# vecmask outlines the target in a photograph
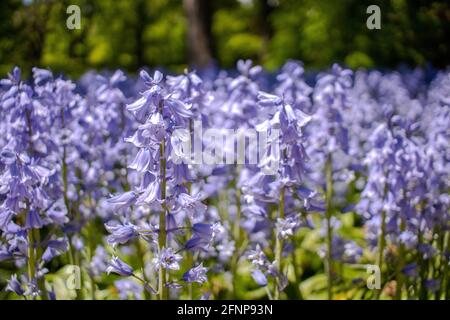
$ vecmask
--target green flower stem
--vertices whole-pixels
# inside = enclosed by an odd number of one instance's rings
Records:
[[[96,285],[95,281],[91,275],[90,279],[91,291],[91,298],[92,300],[96,300]]]
[[[328,280],[327,291],[327,296],[329,300],[333,299],[333,296],[332,292],[333,288],[332,251],[332,231],[331,221],[333,210],[332,204],[333,190],[332,165],[332,157],[330,153],[327,159],[325,168],[326,184],[326,244],[327,248],[326,253],[326,268]]]
[[[380,270],[381,272],[383,267],[384,248],[385,250],[386,241],[385,236],[386,238],[386,212],[383,210],[381,213],[381,220],[380,233],[378,241],[378,251],[377,264]],[[375,295],[375,298],[378,300],[380,297],[382,292],[382,288],[381,287]]]
[[[65,145],[63,147],[62,164],[62,168],[63,192],[63,197],[68,216],[72,219],[73,218],[71,213],[70,203],[68,195],[68,174],[66,158],[67,158],[67,151]],[[75,256],[72,241],[72,236],[68,234],[69,246],[68,255],[70,264],[74,266],[76,262],[75,260]],[[61,115],[62,127],[65,128],[65,121],[64,112],[62,109],[60,113]],[[79,295],[78,290],[76,290],[77,300],[79,300]]]
[[[28,259],[27,263],[28,269],[28,276],[30,282],[35,276],[35,258],[34,241],[33,230],[29,228],[28,233]]]
[[[186,259],[188,267],[192,267],[194,262],[194,258],[192,253],[188,250],[186,252]],[[188,292],[188,298],[189,300],[193,300],[193,282],[192,284],[191,282],[187,284]],[[187,236],[190,237],[190,233],[189,231],[191,227],[191,223],[188,217],[186,220],[188,233],[187,231]],[[190,185],[189,183],[188,189],[190,195]]]
[[[448,276],[449,268],[450,258],[447,254],[446,257],[443,261],[444,265],[444,267],[442,275],[442,283],[444,291],[444,299],[446,300],[450,300],[450,277]],[[446,232],[444,236],[444,238],[446,238],[445,252],[449,252],[450,250],[450,233]]]
[[[159,236],[158,241],[159,247],[159,251],[166,246],[167,237],[166,232],[166,210],[167,210],[165,201],[166,199],[166,169],[165,146],[165,138],[163,138],[160,144],[160,168],[161,190],[161,200],[163,203],[163,209],[160,214],[159,221]],[[165,287],[166,275],[166,270],[160,263],[159,272],[158,286],[159,292],[159,296],[160,300],[164,300],[168,298],[168,293],[166,285]],[[159,105],[160,112],[162,115],[162,105]]]
[[[282,266],[283,268],[282,262],[283,240],[283,239],[278,236],[275,228],[275,255],[276,265],[279,272],[282,273]],[[279,201],[279,205],[278,218],[284,218],[284,214],[285,208],[284,209],[285,201],[285,189],[283,186],[280,191]],[[278,281],[274,291],[274,299],[278,301],[280,294],[279,286],[280,288]]]
[[[233,227],[233,238],[235,243],[235,247],[231,261],[231,267],[230,269],[232,277],[232,298],[237,299],[238,268],[238,264],[240,256],[240,252],[242,241],[242,230],[240,225],[242,212],[241,203],[241,196],[242,196],[240,188],[237,186],[241,171],[241,165],[237,165],[236,176],[234,180],[236,193],[235,195],[236,207],[236,217],[232,223]]]
[[[265,285],[265,290],[267,294],[268,299],[270,300],[274,300],[272,295],[268,287],[266,286]]]
[[[35,261],[40,261],[41,258],[43,253],[41,244],[40,229],[32,229],[34,241],[35,241],[36,250],[35,255]],[[44,275],[38,279],[37,282],[39,288],[41,292],[41,299],[44,300],[48,300],[48,292],[45,283],[45,279]]]
[[[62,171],[63,185],[63,196],[66,209],[69,216],[72,221],[74,218],[73,213],[71,209],[70,202],[68,196],[68,183],[67,174],[66,153],[66,149],[67,148],[63,147]],[[73,239],[72,235],[68,234],[69,248],[68,253],[70,265],[77,265],[79,268],[80,266],[78,263],[72,241]],[[76,300],[82,300],[82,292],[81,288],[80,290],[76,290]]]
[[[137,239],[135,243],[136,250],[138,257],[139,262],[141,270],[142,270],[142,275],[145,282],[145,283],[149,283],[145,271],[145,262],[144,255],[145,255],[143,247],[141,242],[140,239]],[[144,294],[145,300],[151,300],[151,296],[150,293],[146,290],[144,290]]]
[[[63,192],[63,197],[65,206],[69,217],[72,222],[75,218],[72,209],[71,211],[70,201],[68,195],[68,172],[66,159],[67,157],[67,151],[65,146],[63,146],[62,167]],[[69,245],[69,250],[68,252],[70,264],[76,265],[82,270],[79,262],[74,251],[72,242],[73,238],[71,235],[68,235]],[[76,300],[84,300],[82,289],[79,290],[76,290]],[[64,111],[62,109],[61,111],[62,127],[65,127]],[[82,272],[80,272],[80,277],[82,277]]]
[[[187,264],[189,268],[193,266],[194,262],[194,257],[192,252],[188,250],[185,252]],[[186,235],[186,239],[189,239],[191,236],[191,226],[192,228],[191,222],[189,216],[187,216],[186,219],[186,225],[185,229],[187,230]],[[194,283],[190,282],[187,284],[188,294],[188,298],[189,300],[193,300],[193,284]],[[189,126],[190,138],[192,142],[193,132],[193,124],[192,119],[189,119]],[[189,195],[191,195],[192,185],[191,181],[186,183],[187,190]]]
[[[395,296],[396,300],[401,300],[402,298],[402,291],[404,283],[404,279],[403,270],[405,262],[405,248],[403,243],[399,243],[398,256],[398,260],[396,268],[396,292]],[[400,231],[403,232],[405,229],[405,223],[403,219],[402,219],[400,227]]]
[[[89,260],[92,260],[95,250],[95,231],[96,233],[95,226],[95,221],[90,220],[88,223],[87,228],[87,235],[89,254]],[[90,283],[91,289],[91,296],[92,300],[96,300],[96,285],[94,277],[92,274],[89,274]],[[92,198],[92,196],[89,192],[89,199],[90,207],[94,209],[94,204]]]
[[[35,277],[36,266],[35,245],[34,233],[33,229],[28,229],[28,259],[27,264],[29,281],[32,281]],[[32,157],[34,153],[33,138],[33,134],[31,122],[31,114],[29,110],[26,110],[25,114],[28,131],[28,135],[29,139],[28,148],[29,156]],[[26,207],[26,213],[31,208],[27,200]],[[26,221],[26,216],[25,219]]]
[[[297,253],[297,252],[296,248],[301,247],[301,240],[297,235],[294,239],[295,246],[292,252],[292,262],[294,273],[294,278],[295,276],[294,283],[296,288],[297,294],[298,299],[300,300],[304,300],[304,299],[300,286],[301,278],[300,280],[301,276],[299,273],[300,267],[298,264],[298,259],[299,261],[300,257]]]

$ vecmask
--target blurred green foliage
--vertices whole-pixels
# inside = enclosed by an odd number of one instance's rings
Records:
[[[215,59],[221,67],[232,67],[239,58],[252,58],[270,69],[277,69],[288,59],[301,59],[308,68],[323,68],[334,62],[344,63],[351,67],[394,67],[401,63],[420,66],[428,62],[439,68],[449,65],[450,4],[446,1],[416,0],[339,0],[214,0],[210,14],[212,19],[211,32]],[[181,0],[105,0],[99,1],[77,0],[1,0],[0,5],[0,73],[5,74],[14,65],[20,65],[25,71],[34,66],[48,67],[57,72],[64,72],[77,77],[88,69],[120,68],[132,72],[143,66],[162,66],[175,71],[180,71],[188,65],[186,36],[189,26]],[[71,3],[81,7],[81,30],[70,30],[66,28],[67,8]],[[381,7],[381,30],[368,30],[366,26],[367,15],[366,10],[372,3]]]

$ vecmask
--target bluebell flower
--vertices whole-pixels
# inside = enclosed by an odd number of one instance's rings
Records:
[[[25,227],[28,229],[38,229],[43,227],[44,223],[40,216],[39,212],[36,210],[32,209],[28,211],[26,218]]]
[[[140,205],[144,205],[160,207],[161,197],[161,192],[160,190],[161,184],[158,178],[150,183],[148,185],[143,191],[139,197],[136,203]]]
[[[248,252],[248,259],[251,260],[251,263],[256,266],[260,268],[268,267],[269,261],[265,253],[264,253],[259,245],[257,245],[255,249]]]
[[[184,248],[187,250],[208,250],[208,248],[211,244],[215,236],[219,231],[221,227],[219,223],[213,224],[196,223],[192,227],[193,236],[186,242]]]
[[[16,274],[13,274],[9,280],[7,285],[6,290],[9,291],[13,292],[20,296],[23,296],[25,292],[20,282],[18,281],[17,276]]]
[[[118,244],[124,244],[130,240],[137,238],[139,235],[138,228],[134,225],[128,222],[123,224],[118,224],[108,223],[104,225],[106,229],[111,235],[107,237],[107,242],[114,247]]]
[[[49,70],[37,68],[36,67],[32,68],[33,76],[36,85],[41,85],[48,80],[52,79],[53,78],[53,74]]]
[[[206,211],[207,207],[206,205],[201,202],[198,198],[185,193],[180,193],[177,197],[178,210],[182,210],[183,212],[187,213],[190,218],[194,217],[194,215],[201,215]]]
[[[194,282],[201,284],[207,281],[207,278],[206,273],[208,269],[204,267],[202,263],[195,267],[194,267],[186,272],[182,277],[183,281],[191,283]]]
[[[128,167],[131,169],[135,170],[138,172],[144,172],[149,169],[150,165],[152,162],[152,156],[150,150],[146,149],[140,149],[134,159]]]
[[[434,293],[435,292],[438,290],[441,284],[441,283],[440,279],[429,279],[425,280],[425,285],[427,289]]]
[[[277,236],[281,238],[282,239],[288,239],[288,237],[293,235],[294,234],[294,230],[299,226],[299,220],[298,216],[290,216],[286,218],[278,218],[276,222],[276,224]]]
[[[303,77],[304,75],[304,70],[302,62],[290,60],[282,67],[281,73],[277,75],[278,86],[274,90],[279,96],[283,96],[286,101],[299,109],[308,112],[312,112],[311,107],[312,105],[309,97],[313,90],[305,81]]]
[[[12,211],[6,208],[4,209],[0,207],[0,230],[6,230],[7,227],[10,223],[15,215],[16,214]]]
[[[185,243],[184,248],[184,249],[193,251],[200,250],[207,251],[210,245],[210,241],[198,236],[193,236]]]
[[[122,208],[130,206],[136,199],[136,196],[134,192],[130,191],[118,195],[108,199],[108,202],[112,204],[116,210],[118,210]]]
[[[143,286],[132,279],[121,279],[116,281],[115,280],[114,284],[119,293],[119,295],[120,299],[124,300],[133,299],[138,300],[142,299],[143,290]]]
[[[129,276],[133,275],[133,269],[127,264],[115,256],[113,256],[106,270],[108,274],[112,272],[118,274],[122,276]]]
[[[148,89],[143,93],[141,98],[132,103],[127,105],[127,109],[134,114],[138,121],[143,122],[150,113],[154,112],[162,99],[162,89],[160,85],[159,85],[163,78],[163,74],[156,70],[152,79],[145,70],[140,71],[140,75]]]
[[[67,239],[62,238],[54,240],[50,240],[47,244],[47,247],[42,256],[42,260],[46,262],[50,261],[53,258],[62,254],[68,250],[68,243]]]
[[[200,298],[200,300],[210,300],[211,293],[209,292],[207,292],[203,294]]]
[[[264,287],[265,286],[267,286],[268,282],[267,278],[264,274],[264,273],[257,269],[254,269],[251,274],[253,279],[254,279],[257,284]]]
[[[418,273],[418,267],[417,263],[411,263],[407,265],[402,269],[402,271],[406,276],[414,278],[417,277]]]
[[[179,270],[180,266],[178,262],[182,260],[182,256],[180,254],[173,252],[175,251],[171,248],[162,248],[155,258],[153,260],[156,269],[157,269],[161,266],[166,269],[173,270]]]
[[[109,260],[107,251],[101,246],[97,246],[94,253],[93,257],[91,259],[89,267],[90,274],[94,276],[99,276],[107,270]]]
[[[247,59],[248,60],[239,60],[236,65],[238,71],[243,75],[248,76],[252,76],[252,77],[257,75],[262,71],[262,67],[260,66],[253,66],[253,62],[251,60]]]
[[[141,134],[143,138],[146,138],[155,143],[159,143],[166,136],[166,132],[167,126],[161,113],[157,112],[152,114],[146,122],[138,127],[138,130]]]
[[[51,207],[46,210],[45,211],[45,215],[46,217],[50,222],[51,223],[62,226],[69,222],[69,218],[67,215],[67,210],[63,202],[64,201],[56,201]]]
[[[172,289],[180,289],[184,287],[179,283],[176,281],[170,281],[165,283],[165,287]]]
[[[398,237],[401,242],[408,248],[410,249],[416,246],[418,239],[417,235],[415,234],[411,231],[407,230],[400,233],[400,234]]]
[[[190,118],[194,115],[193,114],[190,110],[191,106],[186,104],[181,101],[177,99],[170,98],[165,100],[165,102],[170,111],[170,113],[176,117],[179,121],[182,118]]]

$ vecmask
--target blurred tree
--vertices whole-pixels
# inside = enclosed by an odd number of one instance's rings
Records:
[[[397,67],[401,62],[414,66],[429,63],[441,68],[450,65],[450,44],[447,39],[450,32],[450,2],[442,0],[225,0],[218,1],[198,0],[104,0],[100,1],[80,0],[1,0],[0,5],[0,72],[4,75],[15,65],[20,65],[27,75],[32,66],[46,67],[77,76],[92,68],[101,69],[121,68],[132,73],[143,67],[165,67],[174,71],[180,71],[190,63],[202,67],[216,60],[221,67],[233,67],[238,59],[253,59],[272,70],[278,68],[288,59],[302,59],[308,68],[324,68],[335,62],[345,63],[351,67]],[[71,3],[81,7],[81,30],[69,30],[66,26],[66,9]],[[381,7],[381,30],[369,30],[366,26],[367,15],[366,10],[371,3]]]
[[[186,53],[187,51],[186,34],[187,24],[183,8],[180,0],[147,0],[147,9],[149,13],[149,22],[146,27],[144,34],[145,44],[145,65],[152,67],[166,67],[174,71],[182,71],[187,65]]]
[[[251,1],[244,1],[240,3],[236,1],[225,1],[220,3],[221,5],[217,7],[214,13],[212,30],[216,45],[217,59],[220,65],[227,68],[234,67],[237,59],[252,59],[260,62],[264,51],[264,42],[262,37],[258,30],[258,15],[255,9],[255,4]]]
[[[257,17],[259,33],[261,34],[263,41],[264,45],[263,50],[263,60],[265,55],[268,53],[270,42],[272,38],[273,34],[273,30],[272,23],[270,17],[275,8],[276,2],[273,0],[257,0],[256,4],[255,2],[256,9],[258,13]]]
[[[211,8],[209,0],[183,0],[188,26],[187,37],[189,54],[189,60],[190,64],[200,67],[208,67],[212,62],[212,50],[211,27]]]
[[[139,68],[144,65],[145,60],[144,59],[145,42],[144,35],[145,27],[148,23],[147,6],[146,8],[145,0],[136,0],[136,13],[135,40],[136,43],[135,48],[135,68]]]
[[[25,67],[29,68],[34,65],[39,65],[41,61],[47,26],[46,22],[49,16],[51,9],[55,2],[50,0],[37,0],[30,4],[24,3],[21,1],[12,1],[2,1],[1,5],[2,25],[2,39],[0,47],[2,50],[1,56],[8,54],[5,58],[9,65],[4,67],[10,69],[14,63],[14,59],[22,56],[22,62]],[[7,38],[3,43],[3,38]]]
[[[28,50],[28,56],[31,64],[36,65],[40,63],[42,55],[45,38],[47,31],[47,21],[54,2],[55,1],[36,0],[34,6],[26,6],[24,10],[20,12],[21,17],[19,18],[23,21],[25,32],[29,35]]]
[[[136,12],[141,5],[140,1],[125,1],[103,0],[96,3],[96,11],[91,20],[87,30],[86,41],[88,53],[87,59],[90,65],[97,68],[115,68],[119,66],[127,70],[132,70],[138,67],[136,60],[140,60],[141,64],[143,59],[141,55],[137,55],[138,47],[143,44],[137,42],[140,41],[139,31],[142,26],[138,20],[142,16]]]
[[[24,49],[24,44],[20,42],[18,38],[23,38],[23,33],[21,33],[20,24],[15,16],[15,12],[17,12],[21,6],[21,0],[12,0],[8,1],[0,1],[0,38],[1,36],[0,45],[0,71],[2,76],[11,70],[11,67],[14,62],[14,58],[19,58],[19,60],[23,60],[21,53]]]
[[[46,24],[47,31],[43,48],[43,54],[40,63],[35,65],[43,67],[50,68],[57,72],[66,72],[78,77],[88,66],[88,51],[87,38],[90,24],[97,8],[87,0],[64,0],[62,1],[56,1],[52,8]],[[78,5],[81,10],[81,29],[67,30],[66,21],[68,17],[66,10],[70,4]]]

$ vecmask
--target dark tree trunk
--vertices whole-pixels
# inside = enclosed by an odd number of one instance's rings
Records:
[[[37,1],[29,7],[27,11],[25,11],[26,16],[24,18],[28,24],[27,28],[30,36],[29,49],[30,56],[29,56],[32,66],[41,66],[41,60],[46,36],[47,30],[47,24],[50,13],[53,3],[53,1],[41,2],[43,1]]]
[[[187,42],[188,47],[189,61],[191,65],[202,68],[206,67],[211,64],[213,58],[212,51],[211,22],[211,15],[210,0],[183,0],[188,23]]]
[[[146,8],[145,1],[139,0],[136,5],[136,14],[135,37],[135,65],[137,69],[138,69],[143,67],[145,63],[144,58],[144,39],[143,35],[145,26],[147,21]]]
[[[259,23],[262,35],[266,40],[270,40],[272,36],[273,32],[272,26],[270,21],[269,18],[273,10],[273,6],[269,4],[269,0],[260,0],[258,1],[259,9]]]

